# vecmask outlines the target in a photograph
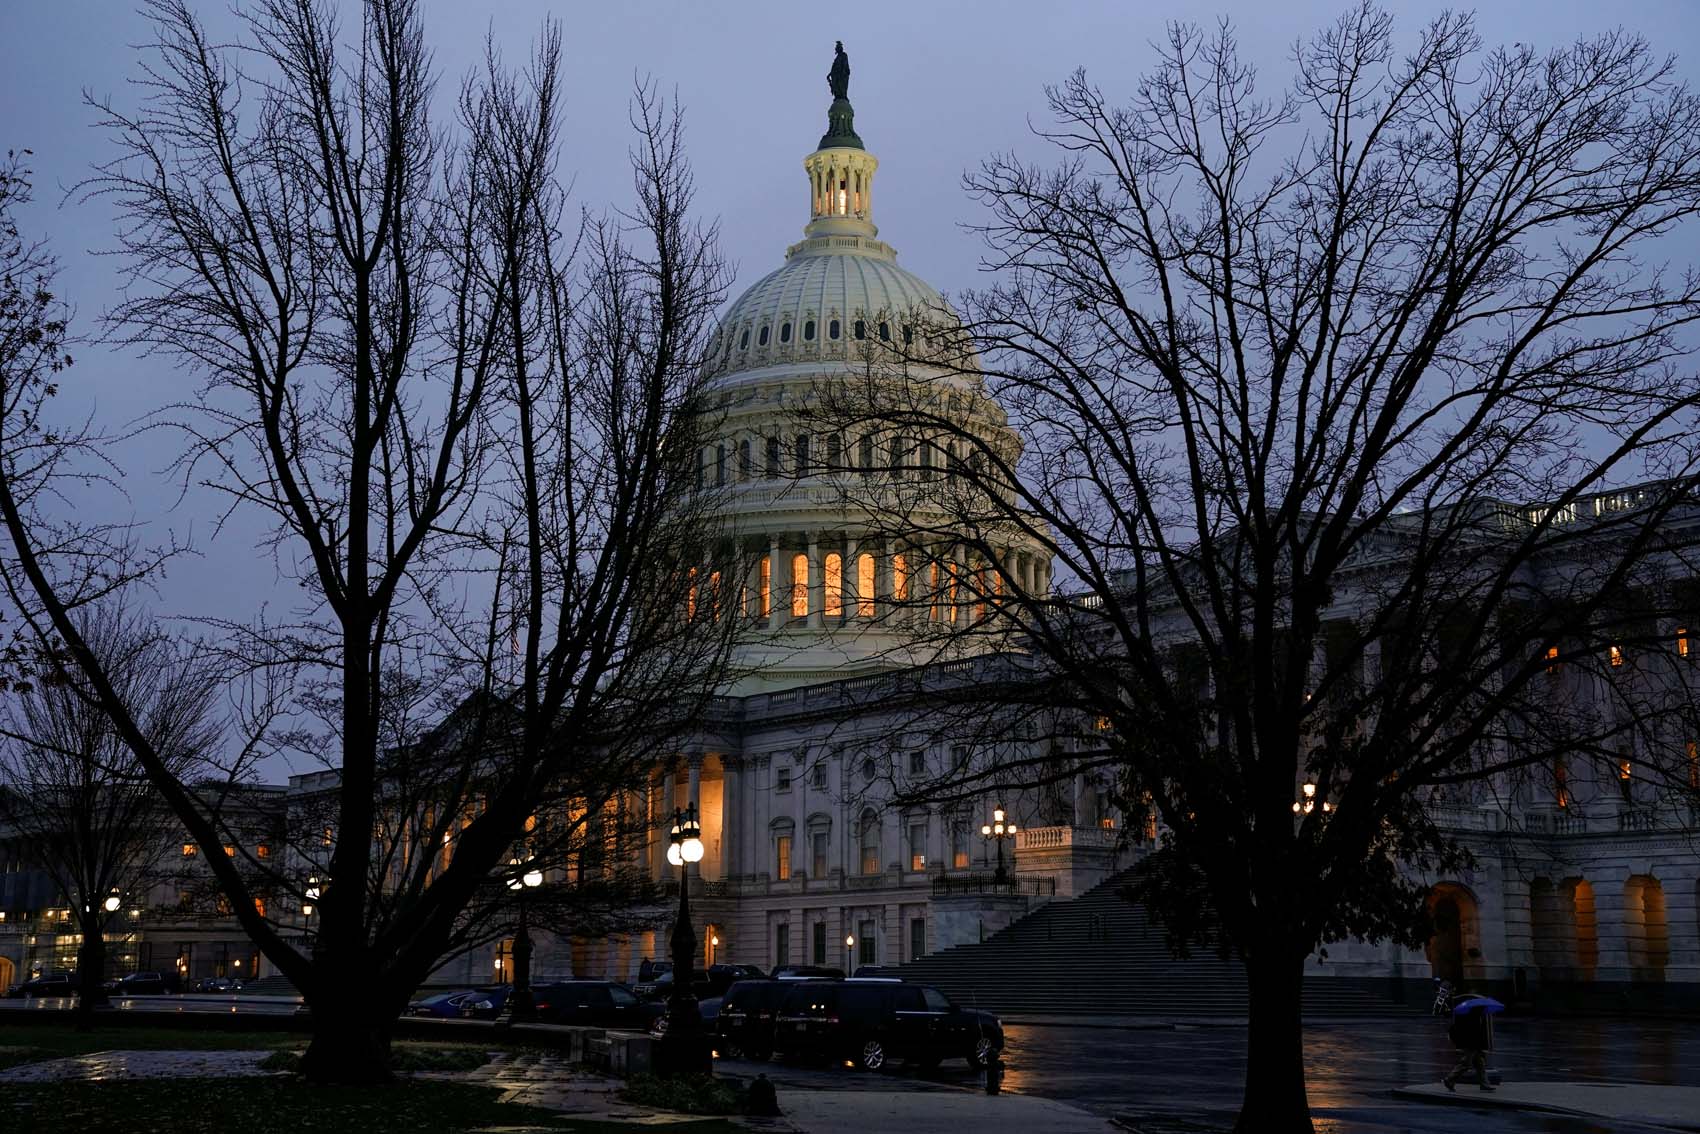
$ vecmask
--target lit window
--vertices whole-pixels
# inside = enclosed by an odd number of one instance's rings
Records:
[[[1615,644],[1608,647],[1610,665],[1615,668],[1620,667],[1624,664],[1624,655],[1621,647]]]
[[[264,899],[260,897],[254,897],[253,901],[255,912],[263,919],[266,915],[266,908]]]
[[[827,617],[843,617],[843,557],[835,551],[826,556],[824,566],[824,588],[823,611]]]
[[[759,575],[760,613],[762,617],[770,616],[772,609],[772,570],[773,562],[771,556],[763,556],[760,562]]]
[[[924,823],[910,824],[909,831],[909,869],[913,872],[920,872],[926,869],[926,860],[925,849],[927,828]]]
[[[708,579],[709,593],[709,599],[711,606],[711,615],[714,621],[718,622],[721,614],[721,572],[717,570],[711,572]]]
[[[871,553],[862,553],[857,560],[857,576],[858,616],[869,620],[875,616],[875,560]]]
[[[792,560],[792,593],[791,612],[793,617],[806,617],[809,612],[808,590],[809,586],[809,563],[807,554],[795,554]]]
[[[1115,828],[1115,819],[1112,817],[1103,817],[1100,821],[1100,828],[1112,830]]]
[[[791,876],[791,865],[792,835],[781,835],[776,838],[776,868],[775,873],[778,880],[788,880]]]
[[[1618,769],[1618,775],[1620,780],[1628,780],[1632,778],[1632,762],[1627,759],[1619,760]]]
[[[697,598],[697,568],[692,567],[687,570],[686,620],[694,619],[696,614]]]
[[[227,857],[235,857],[236,853],[236,846],[227,844],[222,848]]]
[[[196,844],[192,843],[184,843],[182,846],[182,857],[195,857],[198,853],[198,848]]]
[[[1561,808],[1568,808],[1570,797],[1568,789],[1568,771],[1564,762],[1561,758],[1556,760],[1553,767],[1554,789],[1554,796],[1556,804]]]
[[[1677,629],[1677,636],[1676,640],[1678,656],[1684,658],[1690,657],[1690,646],[1689,631],[1685,627]]]
[[[1544,655],[1546,662],[1546,671],[1550,674],[1557,674],[1560,670],[1560,664],[1558,660],[1559,654],[1559,649],[1556,645],[1547,647]]]
[[[265,859],[269,858],[270,852],[269,844],[261,843],[256,846],[256,857],[260,859]]]
[[[893,558],[893,598],[898,601],[906,601],[909,597],[909,571],[906,556],[902,553],[896,553]]]
[[[1686,745],[1686,752],[1688,767],[1688,783],[1690,788],[1700,789],[1700,742],[1689,740]]]

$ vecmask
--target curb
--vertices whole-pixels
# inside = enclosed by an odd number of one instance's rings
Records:
[[[1502,1097],[1490,1092],[1475,1091],[1439,1095],[1406,1087],[1396,1087],[1389,1090],[1388,1095],[1398,1099],[1443,1106],[1460,1106],[1558,1115],[1603,1123],[1628,1123],[1644,1128],[1687,1132],[1700,1131],[1700,1124],[1674,1125],[1669,1122],[1621,1114],[1608,1114],[1545,1103],[1531,1102]]]

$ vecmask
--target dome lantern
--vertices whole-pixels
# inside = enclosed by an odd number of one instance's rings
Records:
[[[811,221],[805,229],[806,237],[839,236],[876,237],[877,231],[871,220],[871,185],[879,161],[866,151],[853,126],[854,111],[848,99],[849,65],[841,40],[827,81],[834,98],[830,107],[828,131],[804,163],[811,187]]]

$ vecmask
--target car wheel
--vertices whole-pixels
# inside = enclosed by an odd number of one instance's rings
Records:
[[[985,1069],[997,1049],[989,1037],[980,1037],[973,1048],[966,1057],[970,1067],[976,1070]]]
[[[877,1040],[869,1040],[863,1045],[858,1063],[861,1068],[870,1071],[877,1071],[883,1068],[886,1061],[886,1053],[882,1043]]]

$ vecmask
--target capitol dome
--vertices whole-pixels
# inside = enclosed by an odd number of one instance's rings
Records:
[[[702,575],[754,629],[737,647],[730,693],[748,694],[922,663],[940,657],[939,638],[916,624],[932,620],[948,627],[984,617],[992,587],[1043,593],[1050,585],[1050,564],[1032,538],[1012,531],[993,546],[954,538],[941,492],[971,455],[966,441],[883,426],[877,417],[842,423],[821,412],[821,393],[848,375],[878,373],[908,397],[934,406],[981,446],[1013,461],[1021,446],[1000,408],[985,393],[959,318],[936,288],[898,265],[895,249],[879,239],[872,217],[875,159],[854,131],[846,64],[820,145],[803,160],[810,196],[809,222],[781,266],[755,282],[728,306],[706,364],[708,398],[717,415],[710,440],[699,454],[698,486],[718,494],[724,542]],[[870,494],[909,500],[896,526],[887,507],[870,507]]]

